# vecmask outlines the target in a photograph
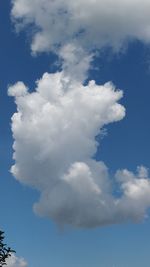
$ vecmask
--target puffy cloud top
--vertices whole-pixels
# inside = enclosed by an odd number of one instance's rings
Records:
[[[28,90],[26,86],[25,86],[23,82],[20,81],[16,83],[15,86],[9,86],[8,95],[11,96],[22,96],[27,94],[27,90]]]

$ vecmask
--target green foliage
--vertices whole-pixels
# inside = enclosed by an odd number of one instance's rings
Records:
[[[2,231],[0,231],[0,267],[3,267],[1,266],[6,265],[6,262],[7,258],[11,256],[11,252],[12,253],[16,252],[13,250],[5,244],[4,244],[3,240],[4,242],[4,232]]]

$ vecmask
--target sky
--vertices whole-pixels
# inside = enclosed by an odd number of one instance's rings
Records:
[[[16,0],[12,1],[0,0],[0,7],[0,96],[1,100],[0,111],[0,145],[1,149],[0,158],[1,162],[0,167],[1,183],[0,206],[1,214],[0,228],[4,230],[6,235],[6,242],[16,250],[16,256],[11,256],[8,266],[13,267],[50,267],[135,267],[149,267],[149,230],[150,184],[148,170],[150,166],[149,160],[150,156],[149,144],[150,128],[149,120],[150,108],[149,102],[150,94],[149,86],[150,82],[150,38],[149,29],[150,25],[149,2],[144,0],[142,6],[138,0],[126,1],[103,1],[79,0],[74,3],[64,0],[49,1],[45,0],[40,1]]]

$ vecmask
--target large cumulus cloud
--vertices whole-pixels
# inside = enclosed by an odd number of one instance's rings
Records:
[[[54,74],[45,73],[42,78],[38,81],[34,92],[30,93],[24,84],[20,82],[9,88],[8,93],[16,98],[17,111],[12,118],[12,129],[14,140],[14,157],[15,163],[11,170],[12,174],[22,183],[26,184],[35,188],[40,192],[40,201],[34,204],[34,211],[40,215],[49,217],[59,224],[69,224],[75,227],[92,227],[115,223],[130,221],[137,221],[145,217],[147,209],[150,205],[150,182],[147,171],[145,167],[139,167],[135,175],[127,170],[118,170],[114,178],[109,177],[109,172],[104,163],[95,161],[94,156],[96,152],[98,144],[95,139],[96,135],[101,134],[104,125],[121,120],[125,114],[125,109],[118,102],[122,96],[122,91],[116,89],[112,83],[108,83],[101,86],[92,81],[85,86],[77,81],[71,81],[65,76],[64,72],[58,72]]]
[[[38,82],[34,92],[30,93],[23,82],[19,82],[9,88],[9,95],[14,96],[18,111],[12,116],[12,129],[14,140],[14,158],[15,162],[11,169],[12,174],[21,182],[37,189],[40,193],[40,200],[34,204],[34,212],[51,218],[59,224],[69,224],[75,227],[92,227],[129,221],[138,221],[144,218],[150,205],[150,182],[147,169],[142,166],[137,168],[136,174],[125,169],[117,171],[114,177],[110,177],[107,167],[103,162],[97,162],[94,157],[98,144],[95,137],[103,132],[103,126],[121,120],[125,115],[125,108],[118,103],[123,94],[121,90],[116,90],[112,83],[107,83],[101,86],[92,81],[87,84],[83,85],[96,51],[105,47],[110,47],[115,51],[119,51],[132,40],[139,40],[146,44],[150,42],[150,0],[121,0],[78,0],[74,1],[64,0],[12,0],[12,10],[11,15],[17,30],[31,29],[31,50],[33,54],[40,52],[55,52],[62,61],[62,71],[51,74],[45,73]]]

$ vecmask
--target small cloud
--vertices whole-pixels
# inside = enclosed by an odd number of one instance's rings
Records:
[[[13,254],[7,259],[6,264],[6,266],[9,267],[28,267],[28,265],[26,261],[25,262],[24,258],[17,257],[17,256]]]

